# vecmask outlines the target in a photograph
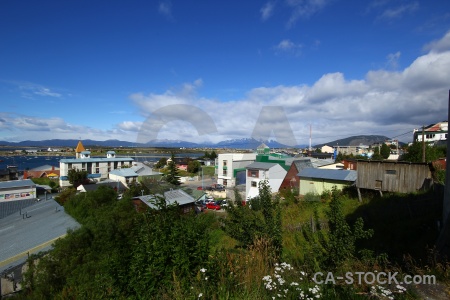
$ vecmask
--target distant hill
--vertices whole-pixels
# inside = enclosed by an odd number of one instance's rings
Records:
[[[0,146],[9,146],[32,147],[76,147],[78,140],[76,139],[51,139],[53,140],[32,141],[28,140],[19,142],[12,142],[0,141]],[[87,139],[88,140],[83,140],[83,145],[88,147],[89,146],[119,147],[130,147],[135,146],[135,143],[125,141],[113,140],[99,141]]]
[[[110,147],[155,147],[178,148],[184,147],[185,148],[202,148],[206,147],[217,148],[246,149],[255,149],[262,143],[264,143],[271,148],[288,148],[290,147],[273,140],[265,141],[261,141],[251,138],[244,138],[242,139],[236,139],[223,141],[213,144],[201,143],[203,144],[194,143],[181,140],[167,140],[169,139],[159,140],[159,139],[150,141],[144,144],[117,140],[113,140],[99,141],[87,139],[88,140],[82,140],[84,146],[89,147],[89,146]],[[78,140],[76,139],[51,139],[53,140],[32,141],[10,142],[0,141],[0,146],[21,147],[40,147],[44,148],[51,147],[76,147]]]
[[[244,138],[240,139],[235,139],[222,141],[211,146],[221,148],[245,149],[255,149],[260,145],[263,143],[267,145],[268,147],[273,148],[289,148],[289,146],[285,145],[273,140],[263,141],[259,141],[253,138]]]
[[[357,136],[353,136],[346,138],[337,140],[322,144],[315,145],[314,148],[318,148],[327,145],[332,147],[337,145],[342,146],[350,146],[367,145],[369,146],[375,143],[382,142],[383,142],[390,139],[389,138],[385,136],[377,135],[361,135]]]

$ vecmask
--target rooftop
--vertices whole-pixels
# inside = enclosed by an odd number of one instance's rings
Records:
[[[357,177],[357,172],[353,170],[346,170],[324,169],[310,168],[306,168],[302,170],[298,173],[299,178],[300,177],[305,177],[309,178],[326,179],[331,180],[348,181],[352,182],[356,181]]]
[[[38,202],[21,210],[23,215],[18,213],[10,215],[4,218],[0,219],[0,273],[5,270],[26,261],[28,255],[51,249],[53,242],[58,238],[65,236],[68,229],[75,229],[80,226],[74,219],[64,212],[64,208],[53,200],[47,200]]]
[[[20,187],[26,187],[35,186],[35,184],[32,180],[28,179],[24,179],[26,180],[18,180],[6,181],[0,182],[0,189],[4,189]]]
[[[246,166],[246,169],[257,169],[268,170],[273,167],[279,164],[275,163],[259,162],[255,162]]]

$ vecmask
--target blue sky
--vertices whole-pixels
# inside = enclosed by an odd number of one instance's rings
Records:
[[[291,144],[308,144],[311,124],[313,144],[359,134],[380,134],[410,142],[413,129],[447,119],[448,93],[450,86],[450,1],[367,0],[189,1],[19,1],[5,0],[0,3],[0,140],[12,141],[75,138],[105,140],[112,139],[139,141],[150,138],[179,139],[195,142],[216,142],[228,139],[269,136],[294,140]],[[265,107],[272,107],[274,113],[260,113]],[[258,118],[265,122],[255,130]]]

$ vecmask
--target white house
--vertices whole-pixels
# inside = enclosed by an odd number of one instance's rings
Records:
[[[425,142],[436,142],[444,140],[447,140],[448,130],[448,123],[447,121],[443,121],[435,124],[430,125],[424,128],[424,132],[422,135],[422,129],[414,129],[413,134],[414,132],[414,141],[417,142],[421,142],[424,138]]]
[[[259,190],[258,188],[261,181],[267,180],[267,181],[272,193],[277,193],[287,173],[287,171],[280,165],[276,163],[259,162],[255,162],[246,166],[246,199],[250,199],[259,195]]]
[[[108,151],[106,157],[91,157],[89,151],[85,151],[83,145],[79,141],[76,151],[76,158],[66,159],[60,159],[60,187],[64,188],[70,186],[68,178],[68,173],[70,169],[74,169],[86,171],[88,172],[88,179],[90,179],[98,182],[109,178],[109,173],[114,170],[120,169],[124,167],[130,167],[133,161],[133,158],[125,157],[116,157],[114,151]]]
[[[245,183],[245,171],[247,166],[255,161],[256,157],[256,153],[225,153],[223,154],[219,154],[215,164],[216,165],[217,183],[222,185],[226,187],[233,187],[236,185]]]

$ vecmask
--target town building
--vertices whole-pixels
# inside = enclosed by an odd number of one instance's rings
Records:
[[[149,208],[154,209],[159,209],[157,205],[157,197],[163,198],[166,205],[173,205],[178,204],[183,213],[187,213],[195,211],[195,199],[184,191],[180,189],[171,190],[164,192],[164,195],[143,195],[135,197],[132,200],[137,211],[144,211]]]
[[[313,166],[311,159],[307,158],[302,158],[304,159],[298,159],[293,161],[290,168],[287,173],[280,187],[280,191],[283,190],[287,190],[285,189],[291,190],[298,189],[299,185],[300,178],[299,178],[298,174],[302,169],[307,168],[312,168]]]
[[[358,171],[357,188],[367,189],[390,192],[411,193],[430,188],[432,181],[431,164],[427,163],[394,162],[390,161],[374,161],[358,160],[357,165]]]
[[[241,184],[245,184],[246,172],[246,166],[254,162],[256,158],[256,153],[222,153],[224,154],[219,154],[215,164],[216,167],[217,183],[222,185],[226,187],[233,187]]]
[[[5,169],[0,169],[0,181],[7,181],[14,180],[18,180],[19,175],[17,166],[9,166]]]
[[[448,130],[448,123],[447,121],[444,121],[433,124],[427,126],[422,129],[422,128],[413,130],[414,139],[412,139],[416,142],[422,142],[422,141],[434,143],[447,140]]]
[[[28,178],[24,180],[20,180],[6,181],[0,182],[0,203],[15,200],[23,200],[32,199],[36,198],[36,184]]]
[[[298,175],[300,179],[299,190],[299,195],[302,196],[309,194],[321,195],[325,191],[331,191],[335,186],[338,190],[342,190],[345,187],[354,184],[357,178],[357,172],[352,170],[327,169],[311,168],[305,168],[300,171]]]
[[[281,165],[277,163],[259,162],[255,162],[246,166],[246,199],[250,199],[259,196],[259,185],[261,181],[267,181],[268,184],[272,193],[278,192],[281,185],[287,173],[287,172]]]
[[[45,178],[45,177],[54,179],[59,178],[60,172],[60,171],[59,167],[57,167],[50,165],[42,165],[44,166],[37,167],[29,170],[25,170],[23,175],[23,179],[34,178]]]
[[[106,152],[106,157],[90,157],[90,151],[86,151],[80,140],[76,148],[76,158],[66,159],[60,159],[60,187],[63,188],[71,186],[68,177],[69,170],[74,169],[80,170],[88,172],[88,179],[98,182],[109,178],[109,173],[115,170],[132,167],[131,166],[134,159],[129,157],[116,157],[114,150]]]

